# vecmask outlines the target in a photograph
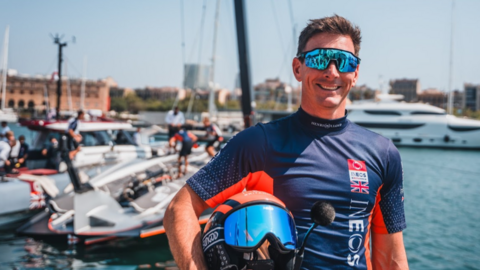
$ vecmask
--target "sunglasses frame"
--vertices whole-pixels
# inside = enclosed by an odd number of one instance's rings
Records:
[[[361,59],[350,51],[343,50],[335,48],[316,48],[309,51],[303,52],[299,54],[296,56],[298,59],[302,59],[305,60],[305,55],[316,50],[330,50],[344,52],[349,54],[355,58],[356,60],[357,58],[357,67],[356,65],[355,70],[361,62]],[[325,68],[325,69],[321,69],[315,68],[313,69],[324,70],[326,69],[332,60],[336,61],[335,62],[335,65],[339,73],[344,73],[355,72],[353,71],[348,71],[342,72],[338,67],[338,62],[336,59],[330,59],[328,63]]]

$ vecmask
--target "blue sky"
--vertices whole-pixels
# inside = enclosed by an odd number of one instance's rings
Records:
[[[12,1],[2,0],[0,12],[0,39],[3,46],[3,34],[6,26],[10,24],[9,68],[17,69],[21,74],[49,74],[55,71],[57,49],[49,35],[57,33],[65,35],[64,40],[70,41],[72,36],[76,36],[76,44],[70,42],[64,50],[68,64],[68,74],[72,77],[81,77],[84,56],[88,58],[87,76],[90,80],[111,76],[123,87],[164,86],[181,86],[183,74],[181,15],[181,0],[159,0],[129,1],[125,0],[41,1],[36,0]],[[292,14],[297,36],[309,19],[338,14],[345,17],[361,27],[363,39],[360,54],[362,60],[359,83],[378,89],[381,75],[385,89],[389,79],[402,78],[419,78],[422,89],[434,87],[445,91],[448,87],[452,0],[397,1],[371,0],[358,1],[348,0],[322,1],[318,0],[247,0],[248,35],[253,84],[277,77],[289,83],[292,79],[290,64],[294,55],[289,1],[292,5]],[[456,0],[454,12],[454,46],[453,87],[463,89],[463,83],[480,83],[480,15],[480,0]],[[209,64],[212,57],[214,20],[216,0],[183,0],[185,33],[185,62]],[[216,55],[215,81],[224,87],[233,88],[238,67],[233,0],[221,0],[221,5]],[[204,2],[206,7],[203,31],[201,25],[202,9]]]

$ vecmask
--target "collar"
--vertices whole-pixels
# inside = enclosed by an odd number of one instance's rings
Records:
[[[310,115],[306,112],[300,107],[296,113],[295,112],[295,117],[298,119],[302,126],[323,134],[335,132],[339,132],[345,129],[348,124],[347,115],[347,111],[345,111],[345,116],[337,119],[331,119],[333,120],[328,119],[318,118]]]

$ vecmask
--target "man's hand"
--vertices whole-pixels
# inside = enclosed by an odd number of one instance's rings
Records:
[[[168,207],[164,217],[164,225],[169,242],[170,248],[178,267],[183,270],[190,269],[207,269],[203,253],[201,242],[201,231],[198,219],[202,212],[206,210],[209,206],[186,184],[176,195]]]
[[[5,165],[10,166],[11,162],[9,160],[5,160]]]
[[[18,162],[22,164],[23,164],[25,160],[23,159],[25,158],[19,158]]]
[[[79,144],[82,140],[82,136],[80,134],[76,134],[74,138],[75,138],[75,139]]]
[[[46,156],[48,152],[48,150],[47,149],[43,149],[41,152],[42,155]]]
[[[409,269],[408,264],[407,258],[403,241],[403,233],[399,232],[391,234],[384,234],[376,233],[372,232],[372,259],[373,269],[378,270],[384,269],[399,270],[404,270]]]

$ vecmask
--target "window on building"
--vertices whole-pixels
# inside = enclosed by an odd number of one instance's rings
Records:
[[[18,107],[20,108],[24,108],[25,104],[26,103],[22,100],[19,100],[18,103]]]
[[[15,103],[13,99],[10,99],[8,103],[8,107],[11,108],[15,107],[14,106],[14,102]]]
[[[28,102],[28,107],[29,109],[33,109],[35,105],[34,100],[33,102],[32,100]]]
[[[20,94],[23,95],[24,93],[24,91],[22,90],[20,90]]]
[[[34,93],[34,91],[32,90],[30,90],[30,95],[33,95]]]

